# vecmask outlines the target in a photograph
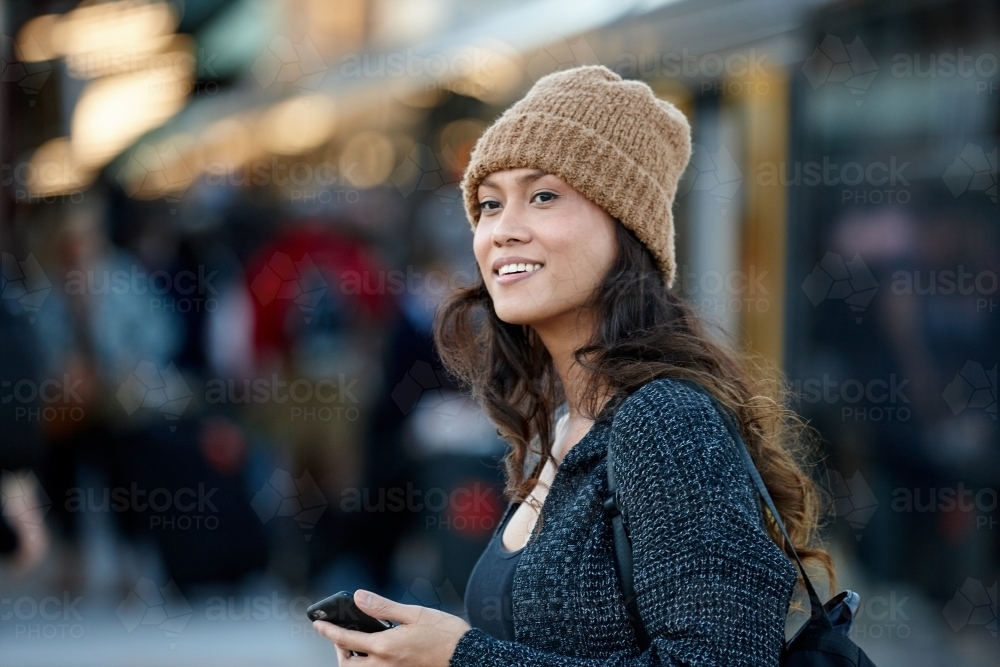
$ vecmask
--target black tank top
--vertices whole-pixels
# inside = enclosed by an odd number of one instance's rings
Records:
[[[498,527],[489,543],[473,569],[466,588],[465,603],[470,625],[485,632],[498,639],[514,641],[514,632],[512,612],[512,594],[514,573],[523,548],[512,552],[507,550],[502,543],[503,530],[518,505],[509,503]]]

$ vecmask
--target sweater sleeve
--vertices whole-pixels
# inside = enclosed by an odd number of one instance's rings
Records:
[[[638,610],[653,644],[640,655],[620,652],[606,658],[583,659],[539,651],[523,644],[498,640],[477,629],[467,632],[459,642],[450,665],[506,665],[526,667],[568,667],[573,664],[604,667],[777,665],[784,640],[785,615],[796,577],[793,565],[764,531],[757,499],[734,443],[708,399],[680,383],[665,379],[646,384],[619,407],[610,436],[627,528],[632,544]]]
[[[666,378],[645,385],[623,406],[611,438],[626,525],[632,541],[636,595],[641,618],[664,665],[777,665],[784,642],[785,617],[797,574],[794,566],[764,530],[758,497],[734,442],[709,398],[678,382]]]
[[[465,633],[459,641],[449,663],[450,667],[481,667],[485,666],[524,667],[650,667],[664,663],[656,662],[647,652],[640,656],[631,658],[623,652],[607,659],[593,658],[589,659],[573,657],[539,650],[520,643],[496,639],[480,629],[474,628]]]

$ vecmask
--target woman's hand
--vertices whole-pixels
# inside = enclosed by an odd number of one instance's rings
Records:
[[[422,606],[400,604],[366,591],[357,590],[354,597],[355,604],[364,612],[375,618],[398,622],[397,626],[386,631],[367,633],[345,629],[325,621],[315,621],[313,625],[317,632],[337,645],[338,662],[351,661],[373,667],[447,667],[458,641],[471,628],[464,620],[456,616]],[[366,656],[351,656],[351,651],[368,654]]]

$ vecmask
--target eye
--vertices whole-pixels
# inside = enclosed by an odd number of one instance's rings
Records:
[[[542,196],[544,199],[539,200],[539,203],[548,203],[552,201],[558,197],[555,193],[548,191],[541,191],[536,193],[532,198],[534,200]]]
[[[486,200],[478,203],[478,207],[481,212],[487,211],[491,211],[496,210],[496,207],[489,206],[496,203],[498,207],[500,202],[493,200]]]

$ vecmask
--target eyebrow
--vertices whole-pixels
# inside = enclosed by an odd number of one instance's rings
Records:
[[[540,169],[536,169],[515,178],[515,183],[519,185],[523,185],[538,179],[548,174]],[[496,183],[488,178],[484,178],[479,184],[496,189],[500,189]]]

